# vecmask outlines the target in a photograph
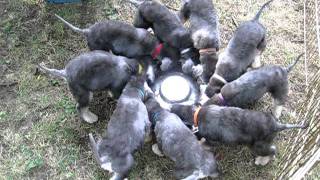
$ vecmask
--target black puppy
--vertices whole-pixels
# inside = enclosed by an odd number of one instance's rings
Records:
[[[240,107],[246,107],[250,104],[255,102],[261,98],[265,93],[269,92],[274,99],[275,104],[273,112],[276,118],[280,117],[283,105],[285,104],[288,93],[288,74],[301,57],[304,54],[300,54],[297,58],[294,63],[289,66],[285,68],[280,66],[273,65],[269,66],[265,66],[261,68],[254,70],[248,72],[244,74],[237,79],[231,82],[224,85],[221,90],[219,94],[216,94],[205,103],[204,106],[211,104],[231,106]]]
[[[256,15],[253,20],[247,21],[241,24],[237,29],[235,33],[229,43],[226,49],[223,53],[219,55],[219,58],[214,75],[210,78],[206,93],[208,97],[212,97],[214,94],[219,92],[222,86],[228,82],[233,81],[246,71],[251,64],[255,69],[261,65],[255,65],[261,63],[254,63],[255,60],[259,61],[259,55],[263,52],[266,47],[266,30],[264,26],[258,21],[261,14],[263,10],[268,4],[272,2],[272,0],[264,4]]]
[[[155,132],[158,144],[153,145],[153,150],[156,154],[161,155],[161,151],[172,160],[175,162],[175,175],[177,179],[196,179],[208,177],[218,177],[218,170],[216,162],[212,154],[204,150],[194,134],[186,127],[178,116],[162,108],[153,96],[152,96],[147,99],[145,104],[147,108],[149,114],[149,118],[153,125],[155,125]]]
[[[135,27],[149,29],[147,28],[152,28],[154,32],[156,37],[162,42],[166,42],[167,43],[174,48],[177,48],[180,52],[182,56],[181,57],[182,68],[183,72],[188,74],[192,74],[192,66],[194,66],[194,61],[192,61],[191,57],[193,53],[191,53],[193,46],[190,32],[184,27],[181,21],[176,14],[172,12],[164,5],[156,1],[143,1],[127,0],[136,6],[138,10],[133,23]]]
[[[306,128],[306,125],[301,125],[283,124],[277,121],[277,120],[271,113],[267,113],[242,109],[234,107],[225,107],[213,105],[205,106],[201,108],[194,106],[174,105],[171,110],[172,112],[177,114],[184,121],[186,125],[193,125],[198,127],[198,132],[200,137],[204,137],[209,143],[215,141],[221,142],[227,144],[235,145],[240,144],[249,146],[253,153],[258,156],[255,162],[258,165],[266,165],[276,153],[276,149],[273,143],[273,141],[277,133],[283,130],[295,128]]]
[[[103,51],[99,51],[98,50],[84,53],[79,56],[72,59],[66,66],[63,70],[51,69],[45,67],[43,63],[38,66],[40,70],[51,75],[57,76],[63,78],[68,81],[69,88],[74,97],[77,102],[77,109],[82,119],[89,123],[93,123],[97,121],[98,117],[88,109],[89,103],[92,98],[92,92],[100,90],[110,90],[116,98],[118,97],[125,85],[129,80],[131,75],[136,74],[140,71],[142,74],[142,68],[138,61],[134,59],[130,59],[125,57],[120,56],[116,56],[110,53]]]
[[[200,60],[203,67],[203,80],[206,84],[209,79],[215,71],[215,67],[218,60],[217,52],[220,46],[220,40],[219,25],[217,13],[211,0],[183,0],[181,8],[179,14],[182,21],[190,20],[190,26],[194,47],[198,49],[200,53]]]
[[[114,172],[112,179],[117,180],[121,180],[127,177],[134,163],[133,153],[143,145],[145,139],[150,131],[150,124],[147,110],[143,102],[146,94],[144,87],[145,77],[141,76],[137,77],[133,76],[124,89],[118,101],[117,106],[111,117],[104,137],[96,143],[92,135],[89,133],[91,147],[97,161],[102,168],[110,172]]]

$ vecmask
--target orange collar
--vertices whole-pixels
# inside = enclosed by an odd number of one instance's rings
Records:
[[[200,109],[201,111],[201,106],[197,107],[197,108],[194,114],[194,120],[193,118],[194,123],[194,127],[198,127],[198,116]]]
[[[205,49],[200,49],[199,52],[201,54],[206,53],[210,54],[211,53],[216,53],[217,51],[217,49],[215,48],[207,48]]]

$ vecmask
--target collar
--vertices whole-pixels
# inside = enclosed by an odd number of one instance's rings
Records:
[[[201,106],[197,107],[197,108],[194,113],[193,119],[194,125],[194,127],[198,127],[198,115],[201,109]]]
[[[213,75],[214,78],[220,81],[225,84],[229,83],[221,76],[215,73]]]
[[[208,53],[206,54],[216,53],[217,52],[216,48],[207,48],[203,49],[200,49],[199,52],[201,54],[203,54]]]
[[[143,67],[139,62],[138,67],[138,73],[139,75],[142,74],[143,70]]]
[[[227,103],[221,93],[218,94],[219,102],[220,104],[224,106],[227,106]]]
[[[144,100],[145,97],[144,90],[140,89],[142,88],[135,87],[133,87],[137,89],[139,94],[140,98]]]
[[[157,45],[153,51],[151,55],[153,59],[155,59],[160,55],[161,51],[163,48],[163,44],[161,43]]]
[[[184,54],[190,51],[191,49],[192,48],[187,48],[183,50],[179,53]]]
[[[152,124],[156,124],[156,123],[158,120],[159,116],[161,112],[162,111],[158,111],[154,113],[152,113],[151,118],[151,122]]]
[[[198,131],[198,123],[199,119],[198,121],[198,115],[201,109],[201,106],[197,107],[197,108],[194,113],[193,120],[194,123],[192,127],[192,131],[193,133],[197,133]]]

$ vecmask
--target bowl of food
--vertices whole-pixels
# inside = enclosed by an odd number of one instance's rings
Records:
[[[157,100],[163,108],[168,109],[170,109],[173,104],[177,104],[190,105],[195,104],[199,99],[200,95],[200,91],[198,86],[196,82],[190,77],[182,73],[178,72],[171,72],[173,73],[168,73],[163,75],[158,78],[157,79],[152,87],[152,89],[155,95]]]

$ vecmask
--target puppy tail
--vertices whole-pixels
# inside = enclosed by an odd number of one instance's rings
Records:
[[[308,124],[304,124],[300,125],[296,124],[285,124],[277,123],[277,131],[280,131],[288,129],[292,129],[296,128],[305,129],[308,127]]]
[[[286,66],[286,71],[289,73],[297,63],[304,54],[305,53],[301,53],[292,64],[287,67]]]
[[[256,21],[258,21],[263,11],[273,0],[271,0],[267,2],[263,5],[255,16],[253,20]]]
[[[95,158],[95,159],[100,166],[101,166],[102,162],[101,163],[100,157],[98,152],[98,148],[96,147],[98,147],[96,142],[92,134],[93,133],[89,133],[89,135],[90,147],[92,151]]]
[[[39,65],[38,63],[38,69],[44,73],[66,80],[67,76],[65,69],[61,70],[54,69],[50,69],[45,66],[44,63],[40,63]]]
[[[128,2],[135,6],[135,7],[139,7],[143,2],[144,1],[134,0],[125,0]]]
[[[59,15],[55,14],[56,17],[60,20],[66,25],[74,31],[85,35],[89,33],[89,29],[81,29],[77,27],[76,27],[70,23],[65,20],[61,17]]]

